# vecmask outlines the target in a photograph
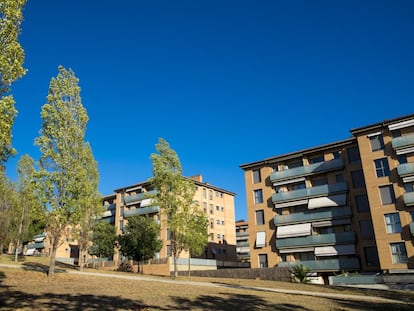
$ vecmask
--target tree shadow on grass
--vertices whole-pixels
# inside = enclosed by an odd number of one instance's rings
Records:
[[[19,309],[48,310],[54,311],[61,310],[143,310],[153,307],[142,304],[142,301],[110,296],[81,295],[59,294],[44,294],[42,295],[30,294],[18,291],[5,290],[5,288],[0,287],[0,309],[3,310],[21,310]]]
[[[340,306],[339,310],[344,308],[354,310],[376,310],[380,311],[384,310],[391,311],[409,311],[414,310],[414,304],[410,303],[391,303],[383,302],[361,301],[354,301],[336,300],[336,303]]]
[[[170,297],[179,306],[179,310],[191,310],[195,309],[200,310],[233,311],[235,310],[239,311],[264,310],[280,310],[284,311],[303,310],[310,310],[299,305],[291,304],[271,304],[259,297],[254,295],[244,295],[236,294],[220,293],[225,297],[202,295],[193,300],[181,297]]]

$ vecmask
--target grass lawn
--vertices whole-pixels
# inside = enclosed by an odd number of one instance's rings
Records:
[[[345,290],[324,286],[254,280],[190,278],[191,281],[216,283],[229,285],[225,287],[200,286],[187,284],[174,284],[152,281],[153,277],[148,277],[148,281],[101,277],[92,275],[80,275],[61,272],[50,278],[40,270],[32,270],[33,267],[47,267],[48,259],[31,257],[21,262],[23,269],[0,268],[0,310],[7,310],[414,310],[414,294],[410,292],[361,290],[350,288]],[[375,296],[404,301],[402,304],[386,302],[374,302],[325,298],[314,296],[275,293],[266,291],[239,288],[239,286],[249,286],[306,291]],[[3,255],[0,259],[0,263],[14,264],[8,257]],[[121,273],[128,276],[135,275],[130,273]],[[187,278],[178,278],[184,282]],[[164,277],[160,280],[170,280]]]

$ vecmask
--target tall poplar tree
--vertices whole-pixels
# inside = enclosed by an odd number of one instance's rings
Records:
[[[46,227],[51,246],[49,277],[54,274],[57,249],[70,228],[75,228],[79,223],[80,218],[86,215],[85,209],[95,208],[94,203],[97,193],[97,172],[96,163],[93,158],[89,144],[85,140],[85,135],[88,116],[86,110],[81,103],[79,81],[72,70],[67,70],[59,65],[59,72],[56,78],[51,79],[47,99],[47,103],[42,106],[41,117],[43,121],[39,136],[34,143],[40,147],[41,155],[39,162],[38,182],[42,190],[44,202],[48,209],[46,221]],[[93,217],[92,212],[89,216]]]
[[[23,155],[18,162],[18,174],[19,178],[16,187],[16,194],[17,194],[14,206],[10,216],[11,224],[11,231],[13,238],[13,243],[15,246],[15,261],[17,261],[18,255],[18,249],[24,240],[29,238],[29,228],[33,222],[42,222],[44,216],[44,212],[36,194],[34,160],[28,155]]]
[[[196,189],[193,181],[182,176],[182,168],[178,156],[175,151],[171,149],[167,141],[161,138],[156,146],[157,154],[152,154],[151,158],[153,166],[152,170],[153,174],[151,182],[157,191],[155,199],[157,205],[160,206],[161,212],[171,234],[171,251],[174,262],[174,277],[178,276],[177,261],[183,250],[189,250],[194,240],[190,238],[191,235],[198,236],[197,230],[202,230],[203,233],[207,228],[207,221],[205,221],[205,228],[197,226],[193,223],[194,212],[196,207],[193,204],[194,196]]]
[[[22,77],[27,71],[23,68],[24,56],[24,51],[19,42],[18,37],[21,31],[21,23],[23,19],[23,15],[22,11],[27,0],[2,0],[0,3],[0,168],[4,170],[4,166],[10,156],[14,155],[16,151],[12,146],[12,128],[17,112],[15,105],[15,101],[13,97],[10,93],[10,88],[13,82]]]

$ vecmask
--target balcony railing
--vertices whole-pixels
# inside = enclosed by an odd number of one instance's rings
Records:
[[[247,232],[236,232],[236,237],[242,237],[249,236],[249,233]]]
[[[312,235],[304,237],[294,237],[290,238],[276,239],[276,247],[279,249],[293,248],[305,246],[324,246],[342,244],[349,244],[355,242],[355,233],[351,231],[346,232],[315,235]]]
[[[406,147],[410,147],[408,146],[414,145],[414,134],[411,134],[409,135],[397,137],[392,139],[392,147],[395,149],[400,149]]]
[[[249,246],[249,241],[245,241],[241,242],[236,242],[236,246],[239,247]]]
[[[307,222],[320,221],[337,219],[342,218],[350,217],[352,214],[351,208],[348,206],[341,207],[337,207],[316,209],[311,211],[294,213],[287,215],[274,216],[274,223],[276,226]]]
[[[341,169],[344,167],[344,163],[342,159],[333,159],[335,160],[326,161],[312,164],[293,168],[275,172],[270,175],[271,182],[275,182],[283,180],[301,176],[305,176],[317,173],[325,172],[335,170]]]
[[[156,194],[158,192],[155,190],[150,190],[152,191],[144,192],[132,195],[124,196],[124,202],[126,205],[130,204],[137,203]]]
[[[404,203],[408,206],[414,205],[414,192],[408,192],[404,193],[403,197],[404,199]]]
[[[309,198],[316,197],[332,195],[333,194],[346,192],[348,189],[347,184],[343,182],[340,183],[323,185],[314,187],[284,192],[277,193],[272,196],[273,203],[279,203]]]
[[[116,209],[116,204],[114,203],[110,204],[103,205],[103,207],[105,211],[110,210],[112,210]]]
[[[301,264],[311,269],[312,272],[331,271],[339,271],[343,270],[350,271],[356,271],[360,269],[360,264],[358,258],[339,258],[337,259],[328,259],[322,260],[304,261],[282,262],[278,264],[278,267],[290,267]]]
[[[36,243],[28,244],[27,247],[29,249],[34,249],[32,248],[39,249],[43,248],[45,247],[45,243],[43,242],[40,242]]]
[[[414,163],[404,163],[399,165],[398,165],[397,169],[399,176],[403,177],[406,176],[413,175],[414,173]]]
[[[124,213],[124,217],[129,217],[137,215],[143,215],[147,214],[158,213],[160,210],[159,206],[149,206],[151,207],[139,208],[138,208],[130,210],[125,210]]]

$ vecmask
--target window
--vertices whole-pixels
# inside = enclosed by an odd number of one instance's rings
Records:
[[[254,184],[262,182],[261,181],[261,174],[260,169],[257,169],[252,171],[253,175],[253,182]]]
[[[372,238],[374,237],[374,233],[372,221],[369,219],[365,220],[360,220],[359,222],[361,237],[364,238]]]
[[[384,144],[382,134],[379,134],[371,136],[369,138],[371,146],[371,150],[374,151],[372,152],[384,149]]]
[[[361,188],[365,186],[365,182],[362,170],[358,170],[356,171],[352,171],[351,173],[352,183],[354,188]]]
[[[399,130],[395,130],[393,131],[392,132],[392,137],[394,138],[401,137],[401,131]]]
[[[333,154],[333,158],[335,159],[339,159],[340,157],[340,151],[335,151],[331,154]]]
[[[377,177],[382,177],[389,176],[390,174],[390,172],[387,158],[381,158],[383,159],[378,159],[374,160],[374,161],[376,172]]]
[[[309,163],[311,164],[323,162],[324,160],[324,156],[322,155],[320,156],[314,157],[309,159]]]
[[[402,231],[399,213],[390,213],[384,215],[385,220],[386,228],[387,233],[401,233]]]
[[[339,174],[335,175],[336,184],[337,183],[339,183],[344,182],[344,178],[343,174]]]
[[[210,218],[210,228],[213,229],[214,227],[214,219],[212,218]]]
[[[202,195],[203,199],[206,199],[206,190],[204,187],[202,190]]]
[[[171,245],[167,245],[167,256],[171,256]]]
[[[220,220],[217,219],[216,221],[217,225],[220,225],[221,221],[220,223]]]
[[[255,212],[256,220],[256,225],[263,225],[265,224],[264,217],[264,212],[263,210],[259,210]]]
[[[171,240],[171,232],[168,228],[167,230],[167,236],[166,240]]]
[[[213,213],[214,208],[213,210],[213,204],[210,204],[209,207],[210,214],[214,214]]]
[[[408,262],[408,259],[406,249],[404,242],[401,242],[397,243],[392,243],[390,244],[392,260],[393,264],[404,263]]]
[[[216,211],[220,211],[220,206],[216,206]]]
[[[397,157],[399,164],[403,164],[407,163],[407,158],[406,154],[400,154],[402,155],[397,155]]]
[[[413,192],[414,190],[414,182],[410,182],[408,183],[404,183],[404,188],[406,192]]]
[[[395,197],[393,187],[392,185],[385,185],[387,186],[383,186],[379,187],[381,199],[383,205],[392,204],[395,202]]]
[[[124,221],[122,220],[120,220],[120,230],[123,231],[124,229]]]
[[[369,247],[364,247],[364,252],[366,265],[369,266],[378,266],[379,264],[379,262],[378,255],[376,247],[371,246]]]
[[[254,190],[254,200],[255,204],[259,204],[263,203],[263,196],[262,189],[256,189],[258,190]]]
[[[262,268],[266,268],[268,267],[267,254],[259,254],[259,267]]]
[[[316,178],[311,180],[312,186],[313,187],[324,185],[328,184],[328,180],[325,176],[324,178]]]
[[[211,190],[209,190],[209,200],[213,200],[213,191]]]
[[[361,213],[369,212],[370,210],[368,198],[366,194],[362,194],[364,195],[356,195],[355,198],[356,207],[358,212]]]
[[[322,227],[320,228],[319,229],[319,234],[327,234],[334,233],[334,228],[332,227]]]
[[[361,161],[359,151],[357,147],[354,147],[347,149],[348,159],[349,164],[358,163]]]
[[[216,197],[221,198],[222,197],[222,193],[218,191],[216,191]]]

